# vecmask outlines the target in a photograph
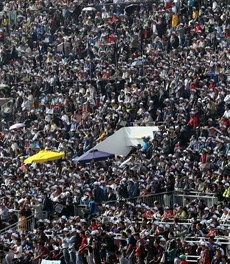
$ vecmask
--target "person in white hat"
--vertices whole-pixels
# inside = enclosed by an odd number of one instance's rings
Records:
[[[198,263],[198,264],[202,264],[211,263],[210,256],[207,243],[205,241],[201,241],[200,244],[200,249],[201,249],[200,253],[200,257]]]

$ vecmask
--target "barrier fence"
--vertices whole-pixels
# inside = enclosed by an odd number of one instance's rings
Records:
[[[135,205],[140,204],[144,204],[149,207],[154,207],[154,202],[157,201],[164,207],[167,206],[173,208],[175,204],[181,206],[185,206],[185,198],[191,202],[193,200],[201,199],[204,201],[205,205],[209,207],[218,202],[218,199],[212,194],[204,194],[198,193],[194,194],[194,192],[188,193],[183,193],[183,191],[177,191],[160,193],[151,194],[143,196],[134,197],[125,199],[123,198],[119,198],[114,201],[109,201],[105,202],[106,205],[117,206],[126,204],[127,203],[131,203]],[[77,216],[84,217],[84,210],[86,207],[86,205],[81,204],[77,205],[74,205],[74,215]],[[33,215],[25,219],[27,223],[26,231],[33,231],[35,224],[35,219]],[[13,231],[18,231],[18,223],[8,226],[1,230],[0,229],[0,234],[4,233],[10,229]],[[43,212],[43,219],[47,218],[46,212]],[[228,227],[230,225],[226,223],[222,224]]]
[[[181,206],[185,206],[185,197],[187,200],[188,198],[190,202],[193,200],[203,200],[205,205],[208,207],[214,206],[213,205],[218,203],[218,199],[219,198],[215,197],[215,194],[209,193],[205,194],[192,191],[188,193],[186,193],[182,191],[175,191],[174,194],[174,202],[179,205]]]
[[[118,198],[117,200],[104,202],[108,205],[115,206],[122,205],[126,203],[133,203],[134,205],[139,204],[144,204],[150,207],[154,207],[154,203],[155,201],[159,201],[161,205],[165,207],[166,206],[173,208],[175,203],[179,206],[185,206],[185,198],[190,200],[190,202],[194,200],[203,200],[205,205],[209,207],[213,206],[213,205],[218,203],[218,198],[214,196],[215,195],[210,193],[208,194],[197,193],[195,195],[194,192],[189,193],[185,193],[182,191],[177,190],[177,191],[158,193],[135,197],[129,198]],[[75,215],[83,216],[82,215],[82,211],[85,207],[85,205],[81,204],[79,205],[75,205]]]
[[[27,217],[25,223],[26,221],[26,230],[24,231],[29,232],[30,232],[34,230],[35,222],[35,220],[34,215],[30,215],[32,216]],[[9,230],[11,230],[13,232],[20,232],[19,223],[20,222],[17,222],[13,224],[8,226],[3,229],[0,230],[0,235],[4,234],[5,233]]]

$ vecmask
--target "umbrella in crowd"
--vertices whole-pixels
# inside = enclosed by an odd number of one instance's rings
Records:
[[[2,107],[0,127],[0,230],[5,230],[0,236],[0,263],[20,262],[25,264],[59,261],[64,264],[79,264],[106,263],[110,264],[141,263],[188,264],[182,260],[194,256],[200,263],[227,264],[229,255],[230,221],[229,199],[230,195],[230,86],[229,78],[230,38],[229,0],[180,0],[128,1],[82,1],[46,1],[34,0],[31,6],[25,1],[15,0],[1,5],[0,64],[0,91],[3,97],[13,99]],[[139,127],[142,132],[153,125],[159,127],[152,137],[144,137],[140,143],[133,139],[129,153],[114,157],[110,146],[105,139],[116,133],[123,127]],[[108,149],[107,153],[95,150],[100,142]],[[117,139],[116,145],[121,148],[126,144]],[[26,124],[22,129],[17,129],[16,124]]]
[[[76,163],[89,163],[93,161],[97,162],[98,161],[102,161],[110,159],[112,159],[116,156],[114,154],[102,151],[95,149],[92,150],[86,153],[81,156],[74,159],[73,162]]]
[[[128,5],[125,9],[125,11],[129,14],[131,14],[135,11],[139,11],[140,9],[140,5],[138,4],[130,4],[132,5]]]
[[[96,8],[92,7],[86,7],[81,10],[84,12],[95,12],[96,10]]]
[[[18,129],[25,127],[25,124],[23,123],[17,123],[9,127],[9,130],[13,130]]]
[[[40,152],[30,157],[25,160],[24,161],[25,164],[30,164],[34,162],[35,163],[42,163],[56,160],[60,159],[64,157],[64,153],[60,153],[46,150],[41,150]]]
[[[0,89],[4,89],[9,88],[9,85],[2,83],[0,85]]]

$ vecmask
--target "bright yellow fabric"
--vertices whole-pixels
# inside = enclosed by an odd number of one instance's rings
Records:
[[[64,157],[64,153],[54,152],[46,150],[41,150],[40,152],[30,157],[25,160],[24,161],[25,164],[30,164],[34,162],[37,163],[41,163],[56,160]]]

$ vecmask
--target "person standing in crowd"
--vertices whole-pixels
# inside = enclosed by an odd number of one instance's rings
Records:
[[[66,263],[70,263],[69,245],[69,240],[70,240],[69,236],[69,232],[68,228],[65,227],[63,230],[64,235],[62,241],[62,250],[64,259]]]
[[[5,255],[5,263],[8,264],[13,264],[14,262],[14,255],[13,251],[10,250],[10,248],[6,247],[3,249],[3,251]]]
[[[20,211],[18,217],[18,227],[20,234],[25,234],[27,230],[27,221],[24,214],[23,215],[23,211]]]
[[[84,1],[46,0],[0,2],[1,19],[0,40],[0,175],[0,228],[0,247],[12,249],[19,261],[28,264],[32,255],[34,264],[41,262],[43,258],[71,263],[75,261],[75,253],[81,246],[76,262],[114,263],[119,262],[179,262],[180,254],[200,256],[198,263],[220,262],[217,250],[221,251],[221,262],[227,263],[229,231],[230,151],[230,81],[229,77],[230,39],[229,1],[225,0],[169,0],[135,1],[134,6],[128,1]],[[25,160],[41,150],[47,150],[64,153],[64,158],[54,161],[25,164]],[[114,158],[86,163],[78,161],[93,148],[106,147],[108,152],[116,154]],[[28,220],[27,231],[16,213],[22,212]],[[141,130],[139,136],[131,136],[133,129]],[[0,259],[10,259],[7,249]],[[203,199],[195,199],[193,193],[198,193]],[[172,214],[167,214],[166,206],[170,207]],[[139,233],[139,237],[131,238],[135,232]],[[112,139],[124,135],[122,140]],[[224,244],[219,247],[217,239]],[[77,239],[74,246],[74,234]],[[131,143],[127,147],[125,141]]]
[[[88,219],[91,219],[97,215],[98,211],[98,206],[96,202],[95,201],[93,196],[91,196],[89,200],[88,207],[87,205],[89,212],[89,213]]]
[[[79,246],[78,254],[83,264],[87,264],[87,254],[88,248],[87,239],[85,233],[85,231],[81,231],[80,235],[82,240],[81,241],[80,248]]]
[[[132,233],[131,229],[128,229],[126,230],[127,240],[128,238],[126,253],[127,258],[128,256],[129,264],[134,264],[135,262],[135,253],[136,241]]]
[[[180,264],[188,264],[188,262],[186,260],[186,256],[182,254],[182,255],[179,256],[180,262]]]
[[[145,243],[143,239],[141,238],[139,233],[135,233],[134,236],[134,237],[136,241],[136,248],[135,253],[136,259],[138,264],[144,264],[145,260],[144,262],[146,256]]]

